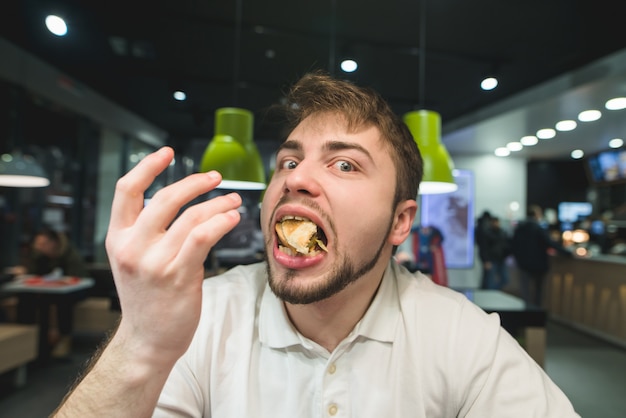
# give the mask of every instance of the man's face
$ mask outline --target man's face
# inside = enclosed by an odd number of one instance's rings
[[[394,215],[393,200],[396,183],[396,171],[388,150],[383,144],[378,129],[371,126],[356,133],[347,133],[342,118],[328,113],[311,115],[297,126],[278,152],[275,173],[265,193],[261,213],[261,223],[265,238],[270,286],[279,297],[290,303],[310,303],[325,299],[340,291],[350,283],[368,273],[381,260],[386,265],[393,244],[387,241]],[[327,251],[319,251],[314,255],[290,255],[279,247],[275,226],[283,218],[292,216],[305,218],[314,222],[322,231]]]
[[[56,256],[57,250],[57,246],[55,242],[47,237],[43,235],[39,235],[35,237],[33,244],[33,248],[37,251],[46,256],[51,257]]]

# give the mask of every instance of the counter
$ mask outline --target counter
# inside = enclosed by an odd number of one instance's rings
[[[626,348],[626,257],[612,256],[598,256],[591,258],[574,258],[556,257],[552,258],[551,270],[549,274],[546,292],[546,307],[551,317]]]

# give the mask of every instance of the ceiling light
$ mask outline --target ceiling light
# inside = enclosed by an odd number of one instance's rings
[[[45,23],[48,30],[53,34],[57,36],[63,36],[67,34],[67,26],[65,22],[61,17],[53,15],[48,15],[45,19]]]
[[[608,144],[610,148],[620,148],[624,143],[624,141],[620,138],[613,138],[615,139],[611,139]]]
[[[570,131],[574,130],[577,126],[577,125],[576,121],[572,120],[563,120],[558,122],[555,126],[557,131]]]
[[[0,158],[0,186],[7,187],[45,187],[49,185],[50,181],[47,176],[42,167],[36,162],[34,158],[28,155],[23,155],[17,151],[12,154],[3,154]]]
[[[584,156],[584,152],[581,150],[579,149],[575,149],[577,150],[573,150],[570,155],[571,155],[571,158],[576,159],[580,159]]]
[[[357,62],[351,59],[347,59],[342,61],[340,66],[343,71],[349,73],[356,71],[358,67],[358,66]]]
[[[513,152],[515,152],[519,151],[523,149],[523,145],[519,142],[509,142],[506,146],[507,149]]]
[[[484,79],[483,79],[481,83],[481,88],[484,90],[489,91],[487,90],[492,90],[497,87],[498,83],[497,79],[493,77],[488,77]]]
[[[606,109],[611,110],[620,110],[626,108],[626,97],[617,97],[607,101],[605,104]]]
[[[544,128],[546,129],[540,129],[536,134],[537,138],[542,139],[550,139],[555,137],[557,132],[553,129],[549,128]]]
[[[202,157],[200,168],[200,172],[207,172],[211,170],[218,170],[222,175],[223,181],[216,187],[222,189],[245,190],[264,190],[266,186],[266,181],[263,163],[259,151],[253,141],[253,113],[245,109],[235,108],[220,108],[215,111],[215,135],[209,143]]]
[[[185,101],[186,99],[186,93],[182,91],[178,90],[179,91],[175,91],[173,94],[174,99],[178,101]]]
[[[524,146],[532,146],[537,144],[538,142],[538,138],[535,136],[531,135],[529,136],[525,136],[520,139],[520,143]]]
[[[504,147],[499,147],[501,148],[497,148],[494,152],[495,155],[499,157],[505,157],[510,155],[510,151],[508,148]]]
[[[423,179],[420,184],[418,193],[421,195],[430,194],[450,193],[456,191],[458,187],[454,180],[452,172],[454,168],[454,164],[447,150],[441,140],[441,116],[436,112],[428,110],[418,110],[406,113],[403,118],[411,133],[422,155],[423,163]]]
[[[589,122],[594,121],[600,119],[601,115],[601,112],[597,110],[587,110],[582,112],[578,115],[578,117],[579,121],[584,122]]]

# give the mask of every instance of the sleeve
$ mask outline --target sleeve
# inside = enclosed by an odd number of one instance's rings
[[[459,416],[470,418],[498,417],[500,418],[579,417],[572,405],[565,395],[510,334],[500,326],[499,316],[495,314],[486,315],[482,310],[473,304],[467,303],[462,312],[464,324],[459,331],[460,340],[457,345],[463,351],[462,358],[468,360],[458,365],[459,380],[469,382],[459,410]],[[479,344],[462,344],[473,340],[483,342]]]

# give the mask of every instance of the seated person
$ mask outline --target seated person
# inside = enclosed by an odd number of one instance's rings
[[[22,266],[13,267],[12,273],[19,274],[72,276],[83,277],[87,275],[87,268],[83,258],[78,251],[71,243],[66,235],[49,227],[44,227],[34,235],[30,249]],[[69,352],[73,319],[73,310],[77,295],[73,295],[64,299],[63,303],[59,303],[51,307],[56,314],[54,318],[58,329],[52,329],[48,338],[55,355],[62,356]],[[35,323],[38,309],[40,305],[37,295],[23,294],[19,296],[17,311],[18,321],[25,323]]]

